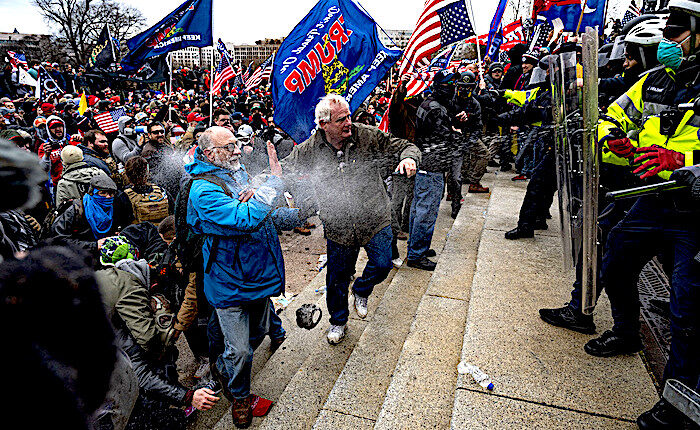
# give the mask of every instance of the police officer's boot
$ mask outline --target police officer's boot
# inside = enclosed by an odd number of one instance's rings
[[[547,309],[540,309],[539,312],[541,319],[549,324],[585,334],[594,334],[596,330],[592,315],[585,315],[578,311],[567,305],[561,308]]]
[[[600,337],[593,339],[585,344],[584,349],[588,354],[599,357],[610,357],[623,354],[630,354],[638,352],[642,349],[642,344],[639,335],[624,335],[607,329]]]
[[[515,240],[523,238],[530,238],[534,237],[534,229],[528,226],[524,225],[523,226],[519,226],[505,233],[505,238],[511,240]]]
[[[652,409],[639,416],[637,420],[638,427],[643,430],[682,429],[683,427],[684,418],[682,414],[665,399],[662,399],[654,405]]]

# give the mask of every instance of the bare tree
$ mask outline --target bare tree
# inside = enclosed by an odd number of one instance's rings
[[[145,19],[138,9],[112,0],[33,0],[34,4],[39,7],[42,15],[49,26],[54,29],[58,37],[66,41],[71,51],[72,58],[76,64],[85,64],[100,32],[104,25],[108,24],[112,32],[112,36],[122,42],[145,24]]]

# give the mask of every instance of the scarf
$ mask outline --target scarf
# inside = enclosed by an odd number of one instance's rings
[[[95,194],[96,195],[85,194],[82,199],[86,219],[96,239],[100,239],[107,236],[112,226],[113,220],[113,197],[105,197]]]

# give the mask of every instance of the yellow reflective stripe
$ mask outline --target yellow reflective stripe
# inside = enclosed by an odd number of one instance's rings
[[[690,150],[692,151],[688,151],[684,152],[685,157],[684,161],[684,165],[687,166],[692,166],[696,164],[693,159],[694,151]]]

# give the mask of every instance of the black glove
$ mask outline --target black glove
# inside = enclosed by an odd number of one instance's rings
[[[689,187],[691,197],[696,200],[700,200],[700,165],[695,165],[693,166],[687,166],[674,170],[670,177],[671,180],[675,180],[680,185],[684,185]]]

